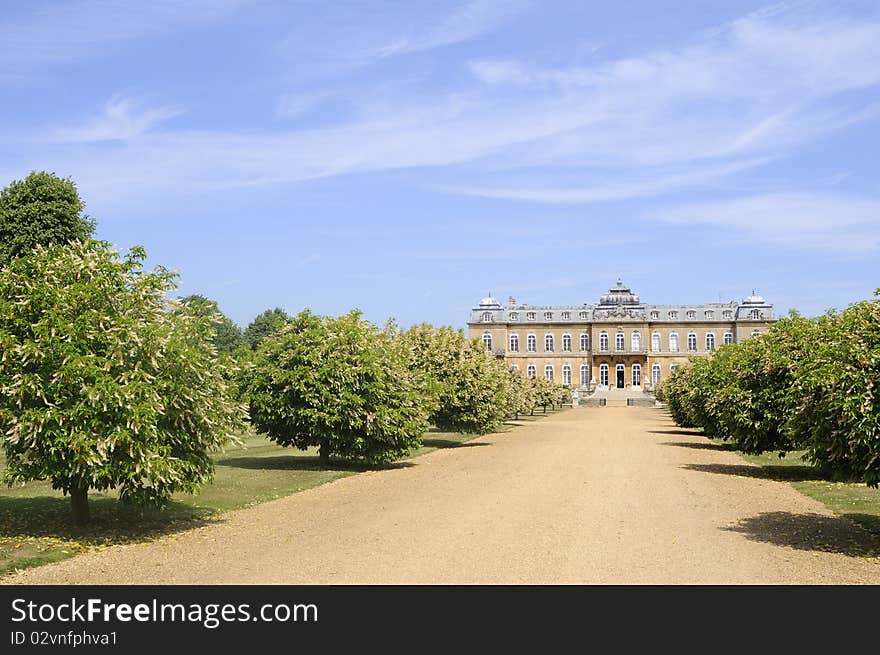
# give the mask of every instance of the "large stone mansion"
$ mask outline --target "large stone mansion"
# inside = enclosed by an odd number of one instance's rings
[[[472,311],[468,322],[469,336],[482,339],[488,350],[531,376],[541,375],[561,383],[585,390],[614,388],[650,390],[673,369],[694,355],[705,356],[722,344],[735,343],[766,330],[774,320],[772,306],[756,293],[740,302],[669,305],[651,305],[642,303],[637,295],[619,281],[595,304],[551,306],[517,304],[511,297],[506,307],[491,297],[484,298]]]

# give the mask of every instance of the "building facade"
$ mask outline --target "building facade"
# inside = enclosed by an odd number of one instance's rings
[[[669,305],[646,305],[619,279],[597,303],[565,306],[518,305],[512,297],[505,307],[491,297],[484,298],[473,308],[468,322],[469,336],[481,339],[489,351],[531,376],[539,375],[581,390],[617,388],[650,390],[691,356],[706,356],[721,345],[739,342],[764,331],[774,322],[773,307],[756,293],[740,302]]]

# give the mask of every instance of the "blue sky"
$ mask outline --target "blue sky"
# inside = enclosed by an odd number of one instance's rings
[[[620,276],[648,302],[703,302],[741,298],[756,289],[783,312],[793,307],[811,315],[871,296],[880,283],[880,5],[868,2],[641,1],[295,2],[264,0],[153,0],[148,3],[6,1],[0,21],[0,184],[42,169],[73,178],[98,225],[97,236],[123,248],[143,244],[152,263],[180,271],[180,293],[200,293],[218,300],[223,311],[243,326],[269,306],[336,314],[357,307],[376,322],[393,315],[403,326],[422,321],[463,327],[473,302],[487,294],[538,304],[591,303]]]

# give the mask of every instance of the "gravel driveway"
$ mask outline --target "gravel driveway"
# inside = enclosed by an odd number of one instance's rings
[[[504,433],[483,436],[461,447],[434,451],[393,470],[359,474],[256,507],[228,513],[216,523],[149,543],[113,547],[5,578],[3,583],[52,584],[149,584],[276,583],[292,584],[419,583],[880,583],[880,540],[781,482],[749,477],[745,462],[736,454],[711,447],[709,440],[679,431],[660,409],[604,407],[572,409]]]

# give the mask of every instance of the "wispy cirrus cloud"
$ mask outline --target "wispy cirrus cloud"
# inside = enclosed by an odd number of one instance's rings
[[[80,125],[63,128],[49,133],[48,140],[55,142],[71,142],[75,143],[108,141],[132,139],[148,131],[161,123],[182,113],[183,109],[171,106],[148,107],[139,99],[117,95],[106,101],[98,115],[90,118]]]
[[[115,3],[102,0],[76,0],[62,3],[39,1],[23,3],[19,11],[6,6],[2,23],[3,37],[0,41],[0,82],[29,77],[44,66],[63,63],[94,55],[107,48],[128,40],[154,36],[184,27],[188,27],[226,16],[235,11],[250,0],[190,0],[184,3],[173,0],[154,0],[136,3]]]
[[[164,191],[254,187],[381,171],[411,169],[417,185],[420,170],[443,169],[444,185],[435,178],[420,186],[461,194],[552,204],[592,203],[661,196],[683,189],[705,187],[790,156],[797,149],[857,123],[875,120],[880,112],[880,18],[857,19],[818,13],[807,17],[783,10],[749,15],[678,44],[584,66],[543,66],[532,61],[488,58],[469,62],[470,78],[420,96],[391,85],[345,98],[359,108],[327,128],[177,130],[148,115],[143,125],[132,121],[124,148],[52,152],[58,169],[71,172],[98,200],[125,202],[134,195]],[[519,4],[472,3],[447,14],[432,27],[417,21],[407,31],[397,22],[382,33],[348,24],[338,35],[357,34],[354,44],[340,37],[340,56],[354,60],[386,43],[398,43],[382,56],[401,56],[428,47],[461,42],[492,29]],[[292,94],[287,108],[292,115],[309,110],[323,86]],[[306,54],[320,45],[328,53],[326,33],[310,24],[298,47]]]
[[[798,192],[765,194],[671,207],[648,214],[648,218],[678,225],[707,225],[741,234],[758,242],[793,248],[803,248],[852,253],[868,253],[880,249],[880,198],[855,197],[841,194]]]

